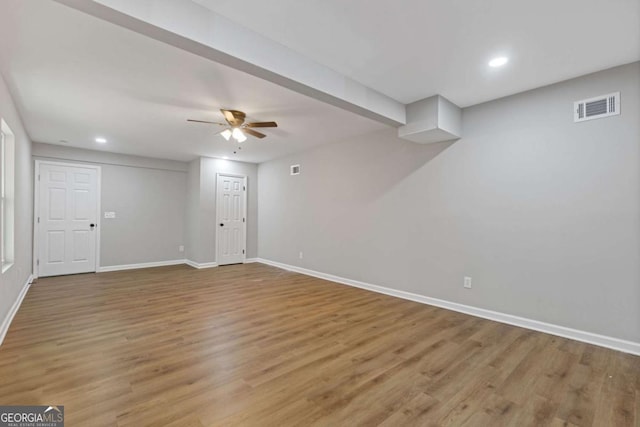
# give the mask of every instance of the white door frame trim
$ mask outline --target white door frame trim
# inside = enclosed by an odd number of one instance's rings
[[[39,179],[41,165],[47,164],[59,166],[76,167],[91,169],[95,169],[97,174],[97,180],[96,184],[97,190],[97,207],[96,230],[97,234],[96,239],[96,265],[95,272],[98,272],[100,268],[100,246],[101,224],[101,166],[89,164],[52,161],[48,160],[35,160],[34,177],[33,234],[33,277],[38,279],[39,273],[39,269],[37,263],[39,251],[38,226],[40,188]]]
[[[215,194],[216,207],[215,238],[215,261],[216,265],[219,265],[218,242],[219,235],[218,230],[218,226],[220,219],[218,216],[218,183],[221,176],[227,176],[239,178],[243,178],[243,184],[245,189],[244,194],[244,216],[245,220],[244,224],[243,247],[244,252],[242,259],[243,263],[245,262],[247,254],[246,255],[247,245],[247,227],[248,221],[247,196],[248,192],[247,175],[242,174],[228,173],[219,172],[221,173],[216,173]]]

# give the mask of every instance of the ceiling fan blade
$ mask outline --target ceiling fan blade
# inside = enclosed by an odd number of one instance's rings
[[[244,112],[236,110],[231,110],[221,109],[221,111],[228,123],[232,126],[236,127],[241,125],[244,121],[246,116]]]
[[[268,121],[270,122],[256,122],[248,123],[247,122],[246,127],[256,128],[265,127],[277,127],[277,123],[273,121]]]
[[[188,122],[204,123],[209,124],[213,124],[225,126],[227,125],[222,123],[216,122],[206,121],[191,119],[187,119]]]
[[[242,131],[248,134],[261,139],[262,137],[263,139],[266,135],[262,133],[255,131],[249,128],[246,127],[242,129]]]

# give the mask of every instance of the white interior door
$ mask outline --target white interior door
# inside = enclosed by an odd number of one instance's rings
[[[36,265],[39,276],[48,276],[83,273],[96,271],[97,236],[97,221],[99,216],[98,193],[98,169],[94,167],[73,166],[42,162],[39,166],[38,208],[36,224],[38,253]]]
[[[242,176],[218,174],[217,179],[216,213],[217,219],[216,245],[217,249],[217,265],[223,265],[241,263],[245,260],[246,232],[246,177]]]

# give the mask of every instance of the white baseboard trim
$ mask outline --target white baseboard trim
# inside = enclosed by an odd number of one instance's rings
[[[34,279],[34,275],[30,275],[27,280],[20,292],[16,300],[5,318],[0,326],[0,345],[2,344],[12,321],[23,301]]]
[[[503,313],[429,297],[404,291],[397,290],[328,274],[264,259],[258,257],[257,262],[291,271],[379,293],[438,307],[482,318],[558,336],[636,355],[640,355],[640,343],[620,339],[579,330]]]
[[[200,263],[193,261],[186,259],[188,260],[184,260],[184,263],[194,268],[199,269],[217,267],[218,265],[216,262]]]
[[[246,258],[244,261],[245,264],[252,263],[260,262],[258,258]]]
[[[183,264],[187,263],[185,259],[177,259],[179,260],[174,260],[155,262],[151,262],[135,264],[118,265],[110,266],[98,267],[97,273],[118,271],[124,270],[139,269],[155,267],[176,265]]]

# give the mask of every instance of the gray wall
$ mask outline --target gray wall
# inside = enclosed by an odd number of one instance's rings
[[[185,208],[187,197],[187,163],[174,161],[131,156],[45,144],[35,143],[33,149],[34,159],[80,162],[100,165],[102,170],[101,199],[101,218],[105,211],[116,211],[116,219],[101,219],[100,267],[111,266],[182,259],[186,256],[178,250],[180,245],[185,245]]]
[[[394,129],[322,147],[308,152],[259,165],[259,257],[396,289],[632,341],[640,342],[640,107],[640,63],[635,63],[465,109],[463,113],[463,138],[456,142],[422,146],[397,139]],[[611,118],[573,123],[573,101],[621,90],[622,114]],[[289,164],[301,164],[301,176],[289,176]],[[473,276],[473,290],[462,288],[465,275]]]
[[[0,325],[4,321],[31,273],[32,269],[32,240],[33,218],[32,214],[33,192],[33,173],[31,155],[32,144],[25,130],[10,94],[2,76],[0,76],[0,117],[4,119],[15,135],[15,258],[13,266],[3,274],[0,274]]]
[[[34,159],[68,161],[102,165],[102,178],[101,217],[104,211],[116,211],[117,219],[102,219],[100,266],[109,266],[175,260],[184,258],[200,263],[215,262],[215,211],[216,173],[232,173],[248,175],[248,187],[247,258],[257,257],[257,165],[211,158],[198,158],[189,163],[133,156],[47,144],[34,143],[33,150]],[[177,251],[180,245],[186,246],[184,254]]]
[[[189,259],[198,263],[206,263],[215,262],[216,248],[216,173],[224,173],[247,175],[247,258],[253,258],[257,257],[258,233],[257,228],[258,200],[257,165],[255,164],[203,157],[190,163],[187,214],[189,221],[187,227]]]
[[[185,226],[186,236],[186,258],[195,262],[202,262],[199,255],[200,251],[200,234],[199,230],[200,216],[200,157],[189,163],[187,179],[187,191],[186,210],[185,214],[186,220]]]

